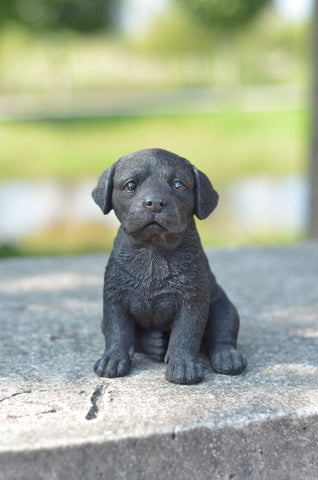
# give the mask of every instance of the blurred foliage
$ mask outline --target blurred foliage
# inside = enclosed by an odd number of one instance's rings
[[[56,225],[49,229],[37,232],[25,238],[14,244],[9,244],[0,245],[0,258],[23,256],[80,254],[101,251],[111,252],[117,229],[109,229],[96,223],[84,223],[80,225],[68,224],[67,226],[63,225]],[[305,240],[304,232],[298,231],[283,231],[275,232],[271,229],[268,231],[263,231],[252,234],[248,233],[234,225],[226,224],[219,213],[217,220],[214,213],[214,217],[204,222],[197,222],[197,228],[204,247],[236,246],[261,245],[273,246],[291,244]]]
[[[118,227],[117,221],[111,226],[93,222],[81,223],[65,222],[56,224],[50,227],[39,230],[20,239],[12,244],[0,244],[0,258],[19,256],[77,254],[100,251],[111,251],[113,243]],[[245,230],[227,211],[222,204],[222,198],[218,207],[209,218],[201,222],[196,219],[196,223],[202,243],[205,247],[231,245],[235,246],[291,244],[305,239],[304,232],[282,229],[275,231],[271,228],[253,232]]]
[[[279,18],[273,8],[266,9],[263,15],[258,15],[253,21],[246,24],[236,34],[234,39],[232,35],[226,35],[213,28],[203,28],[199,22],[194,22],[191,13],[186,9],[174,4],[155,21],[151,29],[142,36],[128,39],[127,44],[128,49],[141,55],[147,56],[150,62],[166,62],[161,70],[175,76],[179,75],[180,83],[205,86],[206,85],[228,87],[232,88],[237,86],[248,85],[284,83],[304,84],[308,82],[310,59],[310,52],[309,43],[310,29],[308,23],[288,23]]]
[[[44,229],[33,233],[20,240],[15,246],[15,250],[18,254],[31,255],[56,255],[68,253],[76,254],[97,251],[110,251],[117,231],[117,226],[116,222],[112,227],[97,223],[92,222],[80,223],[70,222],[58,223]],[[16,256],[13,249],[13,253],[6,256]]]
[[[267,5],[272,1],[270,0],[176,0],[179,2],[192,13],[195,18],[202,24],[210,28],[214,28],[220,31],[224,30],[228,33],[242,26],[253,18]]]
[[[36,31],[55,30],[66,28],[83,32],[89,32],[107,28],[117,23],[122,1],[116,0],[0,0],[0,23],[4,23],[8,20],[14,20]],[[271,0],[175,0],[184,8],[189,10],[200,23],[218,29],[234,29],[241,26],[257,14]]]
[[[90,90],[171,88],[176,87],[210,86],[233,87],[243,85],[277,83],[305,84],[308,79],[310,49],[308,48],[309,24],[286,24],[273,14],[248,24],[240,33],[234,42],[220,42],[214,33],[200,28],[191,22],[191,17],[186,12],[171,10],[157,20],[150,31],[138,37],[109,38],[102,34],[80,35],[74,32],[62,32],[34,34],[11,25],[0,31],[0,93],[29,92],[73,92]]]
[[[0,23],[4,24],[9,20],[13,20],[29,28],[34,31],[43,31],[52,30],[54,31],[65,28],[82,32],[83,33],[109,28],[114,21],[114,0],[15,0],[0,0]]]
[[[189,11],[177,3],[169,4],[169,8],[157,17],[153,22],[150,29],[146,30],[144,33],[137,36],[129,36],[126,40],[126,46],[128,50],[133,50],[150,55],[163,55],[178,59],[178,55],[182,55],[187,54],[191,55],[214,54],[216,37],[214,30],[205,28],[197,21],[193,22],[193,17]]]
[[[19,256],[24,254],[28,254],[26,249],[23,246],[22,248],[12,243],[1,243],[0,241],[0,258],[13,257]]]

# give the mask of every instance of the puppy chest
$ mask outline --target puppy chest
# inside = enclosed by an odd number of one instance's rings
[[[129,307],[130,313],[138,324],[144,328],[149,329],[155,329],[164,330],[170,328],[176,314],[178,301],[175,294],[169,293],[163,293],[152,298],[148,298],[138,295],[134,295],[130,298]]]

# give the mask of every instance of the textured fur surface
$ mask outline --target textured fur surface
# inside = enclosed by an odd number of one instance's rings
[[[213,369],[219,373],[235,375],[241,373],[246,366],[246,358],[236,349],[239,321],[237,311],[215,279],[201,245],[193,215],[203,220],[215,209],[219,197],[207,177],[187,160],[167,151],[159,149],[147,149],[122,157],[102,173],[92,194],[95,201],[106,215],[112,208],[121,223],[105,272],[103,299],[104,303],[102,328],[105,338],[105,352],[95,365],[95,371],[99,376],[114,377],[127,375],[130,370],[134,351],[141,351],[160,361],[167,362],[166,378],[173,383],[188,384],[199,382],[202,378],[202,371],[199,360],[199,351],[203,351],[209,358]]]

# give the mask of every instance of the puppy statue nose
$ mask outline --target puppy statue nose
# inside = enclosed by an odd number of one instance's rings
[[[150,211],[154,212],[158,212],[161,211],[165,204],[167,203],[166,200],[162,199],[154,198],[148,198],[145,202],[146,207],[148,207]]]

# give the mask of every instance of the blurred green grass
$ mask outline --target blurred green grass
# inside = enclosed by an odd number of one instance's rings
[[[308,113],[304,110],[280,111],[239,112],[234,110],[213,114],[138,116],[9,122],[1,122],[0,127],[0,179],[17,178],[30,179],[49,178],[62,180],[94,177],[121,156],[143,148],[160,147],[174,152],[187,158],[206,173],[217,186],[222,186],[243,177],[258,174],[267,174],[275,177],[293,173],[304,173],[306,167],[307,147]]]

